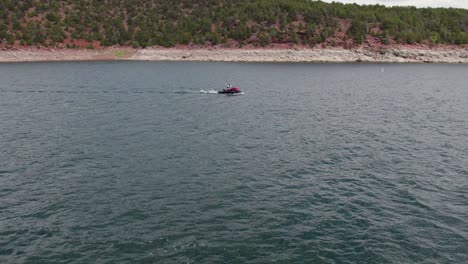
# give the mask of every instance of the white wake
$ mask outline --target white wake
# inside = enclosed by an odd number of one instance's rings
[[[200,93],[207,94],[218,94],[218,91],[214,90],[202,90],[204,89],[200,90]]]

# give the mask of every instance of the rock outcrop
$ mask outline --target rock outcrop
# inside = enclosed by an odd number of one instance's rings
[[[384,49],[184,49],[178,48],[167,49],[159,48],[137,49],[123,48],[119,49],[113,48],[97,50],[53,49],[46,50],[24,49],[0,51],[0,62],[54,61],[102,60],[138,60],[161,61],[228,61],[251,62],[361,62],[376,63],[380,62],[391,63],[468,63],[468,48],[432,49],[421,49],[392,47]]]

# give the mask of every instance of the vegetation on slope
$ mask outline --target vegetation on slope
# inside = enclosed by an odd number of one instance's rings
[[[468,44],[468,10],[460,9],[427,8],[419,9],[412,7],[359,6],[355,4],[326,3],[319,1],[301,0],[96,0],[3,0],[0,3],[0,44],[11,46],[15,45],[64,46],[72,47],[86,45],[90,48],[97,46],[111,46],[115,45],[141,47],[156,46],[170,47],[179,44],[242,46],[248,44],[259,46],[267,46],[273,43],[290,43],[314,46],[318,45],[351,47],[362,44],[386,45],[391,44],[452,44],[459,45]]]

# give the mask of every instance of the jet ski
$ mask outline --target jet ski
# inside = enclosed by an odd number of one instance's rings
[[[245,94],[237,87],[228,87],[230,88],[226,88],[220,91],[218,91],[218,94],[226,94],[230,95]]]

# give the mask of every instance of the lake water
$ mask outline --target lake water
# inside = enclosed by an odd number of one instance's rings
[[[468,65],[326,64],[210,63],[154,62],[0,63],[0,263],[468,263]],[[247,93],[241,96],[199,94],[200,89],[221,89],[228,81]]]

